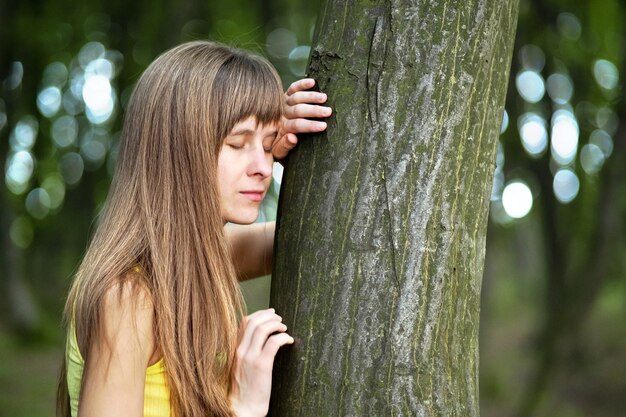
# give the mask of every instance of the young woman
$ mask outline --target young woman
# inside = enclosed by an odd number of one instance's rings
[[[248,225],[256,220],[261,202],[270,184],[273,160],[284,158],[297,142],[295,133],[323,131],[326,123],[306,119],[330,116],[331,108],[320,105],[327,100],[325,94],[308,91],[315,83],[310,78],[293,83],[284,96],[279,76],[267,61],[251,53],[209,42],[191,42],[172,49],[155,60],[138,81],[126,112],[115,176],[96,231],[75,277],[64,312],[69,325],[64,370],[59,388],[58,408],[61,415],[101,416],[261,416],[267,414],[274,357],[280,347],[294,342],[278,315],[271,309],[259,311],[246,317],[237,279],[258,276],[271,270],[274,224],[257,224],[230,229],[224,225],[228,222]]]

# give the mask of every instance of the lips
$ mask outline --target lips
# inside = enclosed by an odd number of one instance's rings
[[[251,201],[255,202],[259,202],[262,201],[265,191],[266,190],[248,190],[244,191],[241,191],[240,194],[247,198]]]

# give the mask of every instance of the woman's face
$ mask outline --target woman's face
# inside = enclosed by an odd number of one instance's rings
[[[223,222],[230,222],[240,224],[249,224],[254,222],[258,216],[259,207],[271,183],[273,158],[271,151],[272,144],[276,138],[278,129],[278,124],[258,125],[255,117],[251,116],[235,125],[223,142],[218,159],[218,183]]]

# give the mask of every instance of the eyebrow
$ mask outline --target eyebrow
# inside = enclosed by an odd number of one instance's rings
[[[253,135],[255,131],[250,129],[239,129],[241,130],[234,131],[230,133],[230,136],[234,136],[245,135],[243,136],[249,135]],[[276,130],[272,130],[274,131],[269,132],[265,137],[277,135],[278,131]]]

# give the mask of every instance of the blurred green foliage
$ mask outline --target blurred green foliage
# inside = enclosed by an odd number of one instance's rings
[[[626,408],[626,330],[620,320],[626,313],[626,287],[624,254],[626,113],[622,87],[626,53],[625,7],[617,0],[586,0],[574,3],[561,0],[522,0],[506,110],[509,123],[502,134],[493,195],[484,284],[481,332],[481,402],[484,416],[617,416]],[[0,158],[3,162],[3,182],[0,188],[0,358],[0,416],[52,415],[56,375],[63,339],[59,320],[68,284],[87,242],[96,215],[107,193],[123,111],[134,82],[149,62],[167,48],[191,39],[213,39],[266,54],[282,75],[285,86],[304,74],[319,3],[278,0],[217,2],[173,1],[131,2],[4,0],[0,5]],[[532,195],[530,212],[518,220],[511,216],[503,198],[504,189],[513,182],[523,182]],[[244,291],[251,310],[266,306],[269,277],[245,284]],[[560,135],[569,145],[575,131],[574,156],[555,154],[553,140]],[[565,185],[579,183],[574,196],[564,197],[555,179],[559,171],[568,170]],[[272,200],[263,215],[273,218]]]

